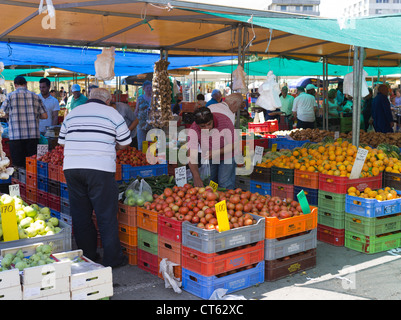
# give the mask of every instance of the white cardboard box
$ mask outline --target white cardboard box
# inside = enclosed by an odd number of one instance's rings
[[[19,270],[17,269],[10,269],[12,270],[1,271],[0,274],[0,293],[2,288],[3,289],[11,287],[20,286],[20,281]]]
[[[69,290],[65,292],[52,295],[40,297],[41,298],[33,299],[34,300],[71,300],[71,293]]]
[[[35,283],[31,284],[23,284],[22,286],[23,300],[30,300],[44,297],[66,292],[69,287],[70,277],[65,277],[63,278],[56,278],[55,280],[48,283],[44,282]]]
[[[95,286],[93,286],[71,291],[71,300],[96,300],[104,298],[113,296],[113,286],[112,282],[107,282],[109,283],[105,283]]]
[[[0,301],[7,300],[22,300],[22,291],[20,283],[19,285],[11,287],[5,288],[0,288]]]

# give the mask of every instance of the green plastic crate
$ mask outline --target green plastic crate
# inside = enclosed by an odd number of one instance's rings
[[[352,232],[345,230],[345,247],[360,252],[370,254],[387,251],[393,249],[397,248],[401,246],[401,231],[393,233],[376,236],[368,236],[357,233]]]
[[[347,133],[351,131],[352,131],[352,117],[342,117],[340,123],[340,132],[343,133]]]
[[[345,204],[346,194],[340,194],[324,191],[319,189],[318,198],[318,205],[319,209],[320,207],[332,210],[336,212],[345,212]]]
[[[138,239],[138,248],[147,252],[154,255],[158,255],[158,234],[139,228],[138,229],[137,235]]]
[[[345,227],[345,211],[341,211],[333,210],[332,208],[328,208],[319,206],[318,209],[318,224],[320,224],[336,229],[344,229]]]
[[[366,235],[367,236],[374,236],[392,232],[401,230],[401,214],[397,214],[386,216],[374,218],[369,218],[353,214],[345,213],[345,229],[348,231]]]

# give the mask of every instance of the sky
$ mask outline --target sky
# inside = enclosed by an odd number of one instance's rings
[[[250,0],[252,1],[246,0],[184,0],[190,2],[206,3],[225,6],[239,7],[243,7],[251,9],[265,10],[272,1],[266,0]],[[348,0],[321,0],[320,8],[321,16],[331,18],[337,18],[339,11],[342,7],[342,3]]]

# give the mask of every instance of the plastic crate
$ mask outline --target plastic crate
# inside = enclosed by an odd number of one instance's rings
[[[26,184],[26,169],[24,168],[18,168],[18,180],[22,183]]]
[[[345,247],[360,252],[370,254],[386,251],[397,248],[401,246],[401,231],[374,236],[369,236],[357,233],[351,232],[345,229]]]
[[[48,190],[48,178],[44,177],[46,176],[37,175],[37,189],[43,191],[47,192]]]
[[[293,150],[293,149],[302,147],[305,143],[314,143],[309,140],[293,140],[288,138],[284,138],[277,141],[277,149],[279,150],[286,149]]]
[[[252,172],[250,176],[249,176],[251,180],[266,182],[271,182],[271,168],[264,167],[258,166],[254,166],[253,172]]]
[[[368,236],[376,236],[381,234],[393,232],[401,230],[401,213],[373,218],[365,217],[353,214],[345,213],[345,229],[348,231],[357,233],[362,234]]]
[[[37,177],[36,173],[27,172],[26,175],[26,185],[29,187],[33,188],[37,188]]]
[[[331,227],[335,229],[344,229],[345,217],[345,211],[336,211],[336,210],[319,207],[318,220],[319,224]]]
[[[294,185],[297,186],[313,189],[318,189],[319,187],[319,172],[310,172],[298,170],[294,170]]]
[[[154,211],[148,210],[141,207],[137,207],[137,226],[140,228],[147,230],[151,232],[157,233],[158,223],[157,225],[158,220],[157,215],[158,217],[158,213]]]
[[[294,185],[294,169],[281,168],[273,166],[272,168],[271,166],[271,182],[283,183],[284,184]]]
[[[318,207],[336,211],[338,212],[345,211],[345,194],[338,194],[321,190],[322,189],[319,189],[318,198]]]
[[[37,191],[37,201],[36,199],[37,204],[44,207],[48,207],[48,193],[46,191],[38,190]]]
[[[259,181],[250,180],[250,192],[253,193],[258,193],[262,195],[272,195],[272,184]]]
[[[64,176],[63,166],[59,166],[58,169],[59,169],[58,178],[59,182],[64,183],[66,183],[65,174]]]
[[[138,245],[138,249],[140,249],[155,255],[158,255],[158,234],[142,229],[138,227],[137,229]]]
[[[37,162],[36,158],[28,157],[26,159],[26,170],[27,174],[29,172],[33,174],[37,174]]]
[[[66,183],[61,183],[60,181],[60,197],[68,199],[69,197],[68,188]]]
[[[48,179],[48,193],[56,196],[60,196],[60,182],[55,180]]]
[[[266,225],[265,232],[265,239],[274,239],[283,237],[295,234],[314,229],[317,227],[318,215],[318,210],[316,207],[310,206],[311,212],[308,214],[303,214],[299,216],[294,216],[289,218],[283,219],[279,219],[275,217],[266,217],[265,220]]]
[[[125,254],[128,258],[128,264],[131,265],[137,265],[138,261],[138,250],[137,246],[132,246],[122,243],[121,244],[122,249],[124,256]]]
[[[11,182],[12,178],[10,177],[7,179],[0,179],[0,185],[3,184],[11,184],[12,180]]]
[[[214,291],[219,288],[227,289],[226,295],[227,294],[247,288],[264,282],[264,276],[265,262],[261,261],[253,268],[221,277],[214,276],[206,277],[186,269],[182,267],[182,289],[190,293],[203,299],[209,299]]]
[[[20,195],[22,199],[25,199],[26,197],[26,184],[20,182],[19,185],[20,191]]]
[[[308,201],[309,204],[313,206],[318,206],[318,200],[319,190],[310,188],[302,187],[295,185],[294,184],[294,188],[293,199],[295,199],[297,202],[297,196],[301,190],[304,190],[304,192]]]
[[[71,215],[70,208],[70,202],[68,198],[60,197],[60,212],[67,215]]]
[[[135,206],[130,206],[126,205],[122,202],[119,201],[118,206],[118,211],[117,216],[119,223],[121,223],[131,227],[137,227],[137,207]]]
[[[263,240],[256,243],[240,247],[235,249],[231,249],[217,253],[212,253],[208,254],[183,246],[182,249],[182,267],[197,273],[203,276],[211,276],[223,273],[256,263],[264,260],[264,240]]]
[[[350,179],[346,177],[342,177],[324,174],[320,173],[319,176],[319,190],[331,192],[339,194],[346,194],[349,187],[356,187],[359,191],[363,191],[364,189],[368,187],[372,189],[380,189],[382,186],[382,172],[377,176],[355,179]]]
[[[259,133],[265,133],[278,131],[278,121],[276,120],[269,120],[265,122],[257,124],[252,123],[248,123],[248,132]]]
[[[115,180],[118,181],[122,180],[122,171],[121,164],[116,164]]]
[[[271,184],[271,195],[274,197],[278,197],[282,199],[286,199],[288,198],[293,199],[294,195],[294,186],[292,185],[285,184],[281,183],[273,182]]]
[[[317,237],[318,241],[319,241],[340,247],[344,246],[345,240],[345,229],[337,229],[327,226],[319,224],[318,223],[317,232]]]
[[[28,186],[26,188],[26,202],[28,202],[30,204],[36,203],[37,201],[37,191],[36,187],[32,187]]]
[[[274,260],[308,250],[313,249],[317,247],[317,228],[290,236],[276,239],[265,239],[264,254],[264,260]]]
[[[167,175],[168,171],[168,169],[167,164],[163,164],[144,166],[132,167],[134,166],[127,165],[123,164],[125,165],[121,165],[122,169],[122,180],[126,181],[131,179],[132,178],[137,178],[138,176],[144,178],[148,177],[153,176]]]
[[[72,218],[69,214],[65,214],[61,212],[60,213],[60,219],[62,220],[67,224],[71,226],[72,226]]]
[[[235,188],[239,188],[243,190],[244,191],[249,191],[250,189],[250,177],[248,176],[241,176],[237,175],[235,181]]]
[[[127,225],[120,223],[119,224],[119,236],[120,242],[121,242],[126,245],[133,246],[138,246],[138,236],[137,238],[138,228],[136,227],[131,227]]]
[[[162,237],[159,234],[158,239],[158,257],[161,258],[167,258],[167,260],[177,264],[181,266],[182,254],[182,247],[181,243],[176,242],[166,238]]]
[[[41,161],[37,160],[37,173],[38,177],[40,175],[46,177],[44,178],[48,178],[48,163],[46,162]]]
[[[265,227],[265,218],[263,217],[251,214],[256,220],[256,224],[232,229],[227,231],[221,232],[214,230],[207,230],[199,228],[189,222],[183,222],[182,227],[182,245],[204,253],[214,253],[235,248],[239,246],[254,243],[264,239]]]
[[[401,190],[401,174],[397,173],[388,172],[384,172],[383,175],[383,186],[393,188],[396,190]]]
[[[269,139],[269,143],[268,148],[271,149],[274,144],[277,144],[277,149],[279,149],[280,143],[281,141],[286,139],[286,137],[282,137],[278,136],[279,137]]]
[[[340,132],[343,133],[347,133],[351,131],[352,131],[352,117],[341,117],[340,120]]]
[[[180,265],[175,265],[177,266],[173,266],[173,271],[174,277],[180,281],[181,281],[182,277],[182,266]],[[160,271],[160,264],[163,259],[164,258],[158,257],[159,275],[158,273],[159,278],[163,279],[164,281],[164,278],[161,272]]]
[[[361,197],[351,196],[347,194],[345,198],[345,212],[369,218],[379,217],[383,216],[390,215],[401,212],[401,198],[383,201],[379,201],[375,199],[366,199]]]
[[[312,249],[307,251],[299,253],[282,258],[274,260],[266,261],[265,272],[265,281],[269,282],[284,278],[308,269],[316,267],[316,249]]]
[[[137,253],[138,256],[137,261],[137,266],[141,269],[155,275],[158,275],[158,256],[145,251],[138,248]]]
[[[50,194],[48,194],[48,204],[49,208],[58,212],[62,211],[61,210],[61,204],[60,197]]]
[[[180,243],[182,243],[182,225],[183,221],[180,221],[167,217],[163,214],[159,214],[157,217],[158,220],[157,225],[158,229],[157,232],[161,237]]]
[[[54,164],[48,163],[48,178],[49,180],[58,181],[59,179],[59,166]]]

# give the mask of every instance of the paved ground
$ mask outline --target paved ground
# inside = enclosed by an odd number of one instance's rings
[[[392,254],[386,252],[370,255],[364,254],[342,247],[337,247],[318,241],[317,250],[317,260],[316,267],[283,279],[272,282],[267,282],[231,294],[241,296],[248,300],[337,300],[401,300],[401,250]],[[165,288],[164,280],[134,266],[127,265],[123,267],[113,270],[114,295],[111,300],[202,300],[188,292],[176,293],[172,288]]]

